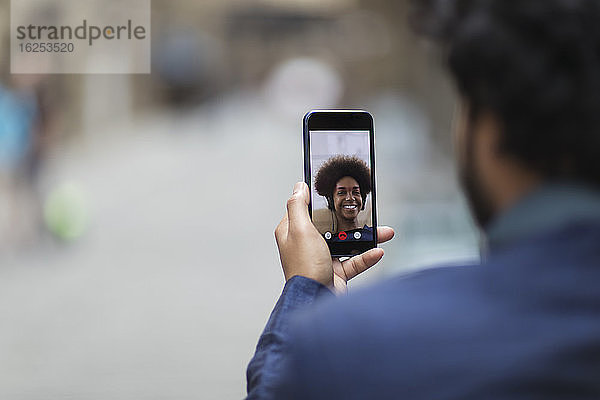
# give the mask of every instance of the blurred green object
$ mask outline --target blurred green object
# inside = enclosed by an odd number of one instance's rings
[[[46,225],[50,232],[60,239],[66,241],[73,241],[78,239],[85,233],[88,223],[88,212],[86,196],[83,190],[77,185],[73,183],[64,183],[55,188],[49,195],[46,200],[44,206],[44,218]]]

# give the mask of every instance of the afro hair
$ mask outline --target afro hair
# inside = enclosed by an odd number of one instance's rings
[[[330,158],[321,166],[315,177],[315,188],[318,194],[327,198],[329,203],[334,191],[336,183],[341,179],[347,176],[354,178],[358,182],[364,207],[366,201],[366,197],[371,191],[371,174],[370,169],[366,163],[358,157],[354,156],[337,155]]]

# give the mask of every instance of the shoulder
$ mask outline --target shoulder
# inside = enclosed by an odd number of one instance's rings
[[[447,316],[450,309],[469,307],[474,297],[478,296],[476,282],[479,278],[480,267],[473,265],[439,267],[396,277],[372,286],[354,292],[342,298],[331,298],[321,302],[311,309],[297,316],[298,327],[296,334],[299,340],[319,340],[337,336],[340,330],[346,331],[345,338],[350,342],[357,337],[378,337],[386,332],[401,335],[407,332],[407,327],[413,330],[418,326],[424,327],[420,320],[428,319],[440,322],[442,317]]]
[[[322,324],[323,330],[334,329],[339,323],[350,324],[355,323],[360,324],[362,319],[376,320],[381,319],[389,320],[389,315],[401,313],[407,315],[417,312],[421,314],[430,307],[447,307],[451,301],[457,302],[466,301],[474,295],[477,288],[475,282],[479,277],[479,267],[474,265],[452,266],[439,267],[399,276],[369,287],[358,290],[343,298],[332,298],[320,304],[308,314],[299,317],[305,319],[321,319],[325,321],[336,321]]]
[[[294,362],[294,374],[307,382],[295,382],[301,386],[308,387],[316,393],[326,393],[321,398],[327,398],[327,391],[333,388],[365,388],[362,384],[353,385],[342,382],[349,377],[361,377],[365,380],[397,382],[399,374],[406,372],[405,366],[413,365],[421,359],[425,343],[437,341],[431,335],[437,333],[441,335],[455,317],[450,310],[463,309],[473,296],[467,293],[473,288],[473,279],[477,279],[478,268],[474,266],[442,267],[398,277],[359,291],[340,299],[329,299],[319,304],[308,312],[298,315],[293,328],[292,355]],[[330,378],[321,380],[322,375]]]

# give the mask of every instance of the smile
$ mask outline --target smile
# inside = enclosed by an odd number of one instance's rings
[[[349,210],[353,210],[357,208],[357,205],[344,205],[343,208]]]

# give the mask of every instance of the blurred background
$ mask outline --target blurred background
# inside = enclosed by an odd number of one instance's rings
[[[245,393],[245,370],[260,333],[284,283],[273,234],[295,182],[302,179],[301,117],[312,108],[363,108],[375,116],[379,222],[396,228],[396,238],[388,245],[383,262],[351,284],[351,289],[440,262],[455,263],[478,259],[478,238],[456,183],[452,154],[451,126],[455,105],[455,91],[442,69],[439,52],[409,32],[406,1],[362,0],[152,0],[152,73],[148,75],[11,75],[9,55],[9,0],[0,1],[0,219],[0,399],[207,399],[242,398]]]

